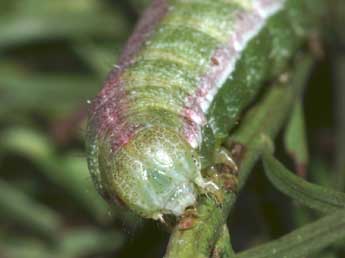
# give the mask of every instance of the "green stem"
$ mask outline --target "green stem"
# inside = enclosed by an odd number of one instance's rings
[[[307,167],[309,162],[307,143],[306,131],[305,124],[303,109],[302,98],[295,102],[296,103],[289,121],[284,134],[284,144],[287,152],[294,162],[295,166],[296,173],[300,176],[305,178],[306,176]]]
[[[235,254],[232,248],[230,241],[230,235],[227,226],[224,224],[219,238],[212,253],[212,258],[234,258],[235,256]]]
[[[283,257],[294,258],[305,257],[305,256],[320,250],[334,242],[343,239],[345,236],[345,210],[341,210],[318,220],[292,232],[274,241],[238,254],[235,258],[279,258]]]
[[[266,153],[263,156],[263,161],[266,174],[271,183],[280,191],[293,199],[306,206],[324,213],[331,213],[341,209],[345,209],[345,193],[314,184],[311,183],[297,176],[292,172],[287,169],[277,160],[270,154]]]
[[[270,146],[270,139],[274,138],[283,124],[287,115],[295,102],[295,99],[303,89],[307,78],[312,66],[313,62],[310,57],[305,57],[296,64],[293,73],[294,76],[288,85],[277,85],[270,88],[265,98],[245,116],[239,128],[230,138],[229,142],[242,145],[244,150],[238,162],[239,168],[239,189],[242,188],[254,165],[268,145]],[[236,193],[232,192],[224,192],[224,202],[220,207],[215,200],[205,196],[201,197],[197,208],[199,217],[197,219],[194,227],[188,230],[181,231],[176,227],[173,232],[166,253],[165,258],[205,258],[209,257],[216,243],[219,238],[229,213],[236,199]]]

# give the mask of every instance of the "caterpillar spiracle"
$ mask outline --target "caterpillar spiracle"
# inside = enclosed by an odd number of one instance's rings
[[[101,91],[94,99],[90,108],[87,135],[88,167],[98,190],[110,203],[119,200],[136,213],[147,218],[159,219],[165,214],[181,215],[188,206],[195,204],[197,195],[213,184],[202,177],[201,170],[212,164],[215,154],[244,109],[256,95],[264,81],[273,79],[282,73],[319,19],[319,10],[323,8],[321,0],[154,0],[137,25],[125,48],[118,64],[110,73]]]

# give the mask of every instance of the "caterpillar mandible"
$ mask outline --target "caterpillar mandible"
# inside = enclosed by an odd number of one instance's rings
[[[237,120],[241,112],[257,94],[263,82],[274,78],[284,71],[292,57],[301,46],[318,20],[323,1],[319,0],[154,0],[143,16],[129,40],[117,66],[110,73],[101,91],[93,101],[90,109],[87,133],[88,166],[98,191],[109,201],[119,200],[136,213],[147,218],[160,219],[163,214],[181,215],[187,207],[196,203],[197,194],[213,184],[202,177],[201,170],[214,162],[215,154]]]

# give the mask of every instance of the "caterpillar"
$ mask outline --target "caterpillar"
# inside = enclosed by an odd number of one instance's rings
[[[111,203],[117,200],[144,218],[161,219],[164,214],[181,215],[187,207],[195,204],[198,194],[217,186],[203,178],[201,171],[213,163],[222,143],[238,120],[241,113],[259,92],[263,82],[275,78],[286,69],[296,52],[306,40],[310,32],[318,22],[323,5],[322,0],[154,0],[137,25],[124,50],[118,64],[110,73],[100,92],[93,100],[90,109],[86,136],[89,169],[98,191]]]

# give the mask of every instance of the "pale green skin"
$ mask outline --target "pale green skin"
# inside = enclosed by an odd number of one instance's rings
[[[123,77],[126,82],[125,86],[131,105],[127,115],[129,121],[143,127],[128,144],[122,146],[118,152],[112,153],[106,135],[100,135],[90,118],[88,133],[88,158],[89,168],[98,190],[111,202],[118,198],[129,208],[143,217],[158,219],[164,214],[181,215],[186,207],[195,204],[198,193],[207,191],[207,186],[213,186],[201,177],[201,169],[211,165],[222,141],[228,136],[230,129],[234,127],[242,110],[249,104],[258,92],[263,82],[275,78],[286,69],[290,60],[307,37],[308,33],[314,25],[323,4],[322,0],[287,0],[284,9],[271,17],[264,27],[248,44],[230,77],[218,92],[206,114],[208,121],[202,132],[203,142],[197,149],[193,149],[185,139],[182,132],[183,121],[180,115],[186,97],[194,92],[198,84],[198,79],[206,72],[210,65],[210,59],[215,49],[225,43],[232,31],[233,10],[248,7],[239,4],[213,0],[184,2],[175,0],[169,2],[173,7],[156,28],[155,32],[136,56],[132,65],[124,72]]]
[[[181,137],[175,133],[163,127],[153,127],[138,132],[136,137],[117,153],[115,159],[110,156],[107,148],[99,150],[102,157],[101,165],[107,165],[108,167],[100,167],[100,171],[113,171],[113,173],[102,173],[102,183],[107,182],[105,186],[109,189],[121,189],[121,192],[115,192],[121,200],[129,200],[126,204],[129,208],[146,217],[157,219],[163,214],[176,214],[181,215],[186,207],[194,204],[196,200],[196,188],[194,182],[203,187],[204,181],[200,173],[200,166],[197,160],[192,156],[197,155]],[[106,160],[113,160],[110,163]],[[123,175],[123,171],[127,172]]]

